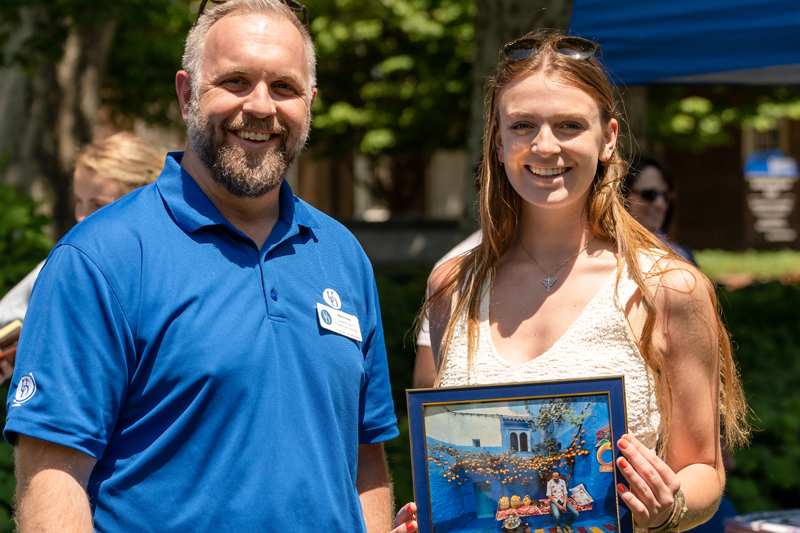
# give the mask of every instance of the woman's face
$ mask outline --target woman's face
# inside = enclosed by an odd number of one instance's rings
[[[551,80],[544,73],[539,72],[517,78],[509,83],[500,96],[498,110],[498,127],[495,139],[499,159],[504,165],[507,177],[518,194],[530,205],[547,208],[572,206],[582,210],[586,203],[599,161],[606,161],[611,157],[617,136],[617,122],[613,119],[607,124],[603,123],[598,105],[590,95],[580,89]]]
[[[76,221],[80,222],[100,208],[111,203],[131,191],[130,187],[120,181],[105,177],[79,164],[75,170],[73,177],[73,187]]]
[[[665,197],[665,193],[670,192],[661,172],[655,167],[649,166],[643,169],[632,185],[629,198],[630,212],[635,219],[646,228],[653,232],[661,230],[670,204]]]

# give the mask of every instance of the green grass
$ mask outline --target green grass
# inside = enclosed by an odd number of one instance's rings
[[[750,250],[742,252],[733,252],[718,250],[700,250],[695,252],[696,259],[703,272],[712,279],[723,282],[731,276],[746,276],[756,281],[780,280],[788,277],[795,278],[800,274],[800,251],[787,250],[763,251]]]

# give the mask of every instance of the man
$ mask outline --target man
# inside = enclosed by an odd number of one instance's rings
[[[393,503],[381,442],[397,436],[376,290],[369,263],[354,238],[339,225],[295,197],[282,178],[305,144],[315,90],[313,45],[305,27],[280,0],[230,0],[203,13],[187,38],[184,67],[176,76],[176,87],[189,138],[185,153],[170,154],[159,180],[103,209],[72,230],[51,253],[33,292],[7,408],[6,438],[16,446],[19,531],[236,531],[289,531],[311,526],[333,531],[389,531]],[[411,521],[396,531],[413,530]]]
[[[558,533],[562,533],[562,515],[563,517],[563,529],[568,533],[575,533],[570,526],[578,516],[578,512],[568,500],[568,494],[567,489],[569,478],[566,483],[563,479],[560,479],[560,472],[554,469],[551,474],[551,479],[548,481],[546,495],[550,502],[551,509]]]

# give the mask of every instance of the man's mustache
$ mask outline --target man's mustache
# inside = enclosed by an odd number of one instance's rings
[[[240,130],[244,129],[251,130],[257,130],[277,134],[284,138],[288,134],[288,129],[282,125],[276,118],[260,119],[246,116],[242,118],[231,119],[223,123],[222,127],[226,130]]]

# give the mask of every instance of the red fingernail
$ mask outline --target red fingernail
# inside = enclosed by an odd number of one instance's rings
[[[620,439],[618,442],[618,444],[619,448],[623,449],[627,449],[628,445],[629,447],[629,442],[624,439]]]
[[[412,521],[408,523],[406,529],[408,531],[414,531],[417,529],[417,525],[415,521]]]
[[[624,493],[627,491],[626,487],[622,484],[621,483],[617,485],[617,489],[620,493]]]
[[[618,465],[619,463],[620,468],[627,468],[629,465],[625,458],[624,457],[620,457],[618,460]]]

